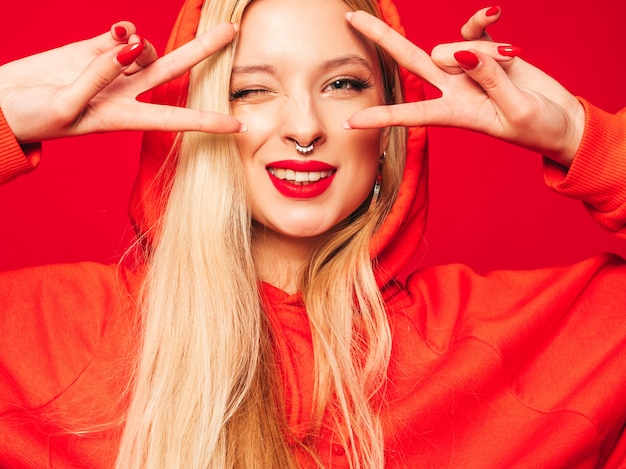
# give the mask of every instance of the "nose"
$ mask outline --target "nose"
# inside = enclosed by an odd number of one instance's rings
[[[316,102],[309,95],[302,95],[304,96],[292,97],[286,102],[286,109],[282,132],[282,137],[286,144],[295,149],[301,154],[306,155],[311,153],[314,149],[318,149],[321,144],[325,141],[325,130],[322,116]]]

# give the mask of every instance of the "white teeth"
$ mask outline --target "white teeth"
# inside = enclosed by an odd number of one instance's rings
[[[280,168],[268,168],[268,171],[274,176],[279,179],[297,183],[301,183],[316,182],[331,175],[334,171],[325,171],[303,172]]]

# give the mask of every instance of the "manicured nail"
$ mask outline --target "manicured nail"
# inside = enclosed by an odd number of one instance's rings
[[[467,70],[471,70],[477,67],[479,63],[478,57],[473,53],[469,51],[458,51],[453,54],[458,63],[461,67]]]
[[[117,37],[121,39],[126,37],[128,33],[127,32],[126,28],[125,28],[122,26],[116,26],[114,29],[114,31]]]
[[[500,6],[493,6],[486,10],[485,15],[489,17],[497,15],[500,11]]]
[[[522,51],[522,49],[518,47],[510,45],[502,45],[497,47],[498,53],[503,56],[508,57],[515,57],[519,55]]]
[[[118,53],[116,57],[118,62],[124,67],[129,65],[133,63],[139,56],[143,51],[145,46],[145,42],[138,42],[140,43],[130,44],[126,46]]]

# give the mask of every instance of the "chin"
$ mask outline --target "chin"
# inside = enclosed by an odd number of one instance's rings
[[[299,226],[293,229],[286,227],[278,231],[284,236],[297,239],[307,239],[318,238],[323,236],[331,231],[335,227],[330,227],[326,229],[318,225],[314,226],[307,227]]]

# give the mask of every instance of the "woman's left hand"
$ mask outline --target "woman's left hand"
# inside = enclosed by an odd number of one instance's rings
[[[437,46],[433,51],[432,57],[381,21],[365,12],[359,11],[347,16],[353,27],[388,51],[400,65],[429,82],[441,91],[441,97],[425,101],[373,107],[356,113],[346,123],[349,128],[381,128],[389,126],[450,126],[481,132],[543,154],[566,166],[570,165],[582,138],[585,120],[584,109],[578,100],[555,80],[540,70],[517,57],[512,57],[517,51],[508,44],[491,42],[485,31],[485,10],[478,11],[464,26],[463,36],[474,40]]]

